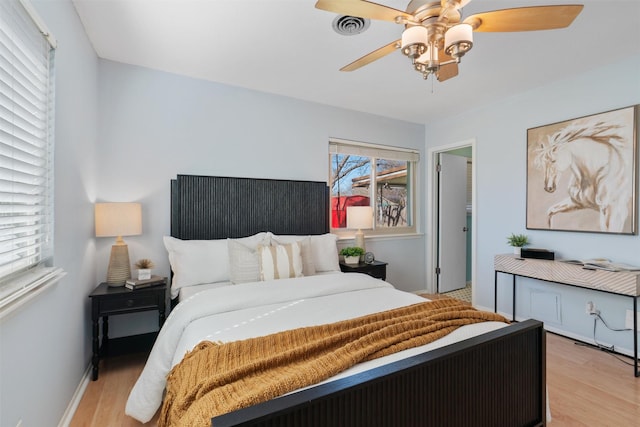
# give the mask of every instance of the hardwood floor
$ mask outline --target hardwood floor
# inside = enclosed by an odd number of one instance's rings
[[[578,345],[572,340],[548,333],[547,338],[547,380],[552,421],[549,425],[554,427],[571,426],[628,427],[640,426],[640,378],[636,378],[633,373],[633,367],[626,364],[609,354],[595,348]],[[631,365],[633,358],[619,357]]]
[[[143,424],[126,415],[124,409],[129,393],[141,372],[147,357],[147,353],[138,353],[136,354],[119,356],[105,359],[100,361],[100,368],[98,380],[89,383],[69,427],[106,427],[157,426],[158,412],[149,423]]]
[[[633,368],[610,355],[600,350],[575,344],[573,340],[547,333],[547,380],[552,421],[549,425],[553,427],[593,426],[604,427],[631,427],[640,425],[640,379],[633,376]],[[129,393],[144,365],[145,354],[121,356],[101,361],[99,380],[90,382],[71,423],[70,427],[103,427],[120,426],[127,427],[144,425],[123,414],[124,407]],[[157,415],[145,426],[157,426]],[[631,363],[633,359],[622,357],[625,362]]]

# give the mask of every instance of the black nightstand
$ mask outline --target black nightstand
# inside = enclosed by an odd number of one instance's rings
[[[347,264],[343,261],[340,262],[340,268],[342,272],[353,272],[364,273],[379,279],[386,280],[386,268],[389,263],[378,261],[376,260],[369,264],[367,263],[361,262],[357,264]]]
[[[118,287],[109,287],[107,283],[101,283],[89,296],[91,300],[91,311],[93,338],[92,343],[93,347],[92,362],[92,380],[98,380],[98,368],[100,355],[113,354],[117,346],[125,350],[120,352],[133,351],[152,346],[158,332],[108,340],[108,317],[112,315],[126,314],[157,309],[159,313],[159,324],[161,328],[165,320],[166,298],[166,284],[135,290],[130,290],[124,286]],[[99,347],[99,320],[102,316],[102,343]]]

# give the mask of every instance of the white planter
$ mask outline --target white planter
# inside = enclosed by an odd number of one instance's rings
[[[360,257],[358,256],[345,256],[344,259],[346,264],[358,264],[359,262]]]
[[[151,269],[138,269],[138,280],[143,280],[150,279],[151,277]]]
[[[521,253],[521,247],[513,247],[514,251],[514,254],[519,257],[520,257]]]

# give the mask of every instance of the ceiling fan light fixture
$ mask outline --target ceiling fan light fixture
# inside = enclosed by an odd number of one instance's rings
[[[430,62],[437,62],[438,60],[438,50],[433,48],[430,46],[428,46],[426,51],[416,60],[416,62],[424,64],[428,64]]]
[[[429,36],[427,28],[419,25],[409,27],[402,33],[401,46],[402,53],[407,56],[414,59],[417,58],[425,52],[427,48],[428,38]]]
[[[471,25],[463,23],[450,27],[445,34],[445,52],[449,55],[455,58],[460,58],[473,47],[473,29]]]
[[[432,73],[437,72],[440,66],[438,55],[438,49],[433,46],[435,45],[430,44],[424,54],[421,55],[415,62],[415,67],[416,71],[421,72],[425,79]]]

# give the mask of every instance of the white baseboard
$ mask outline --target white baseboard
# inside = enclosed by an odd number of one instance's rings
[[[82,398],[87,387],[91,379],[92,370],[92,366],[93,365],[89,364],[78,386],[75,391],[69,404],[63,416],[58,425],[58,427],[68,427],[70,424]]]

